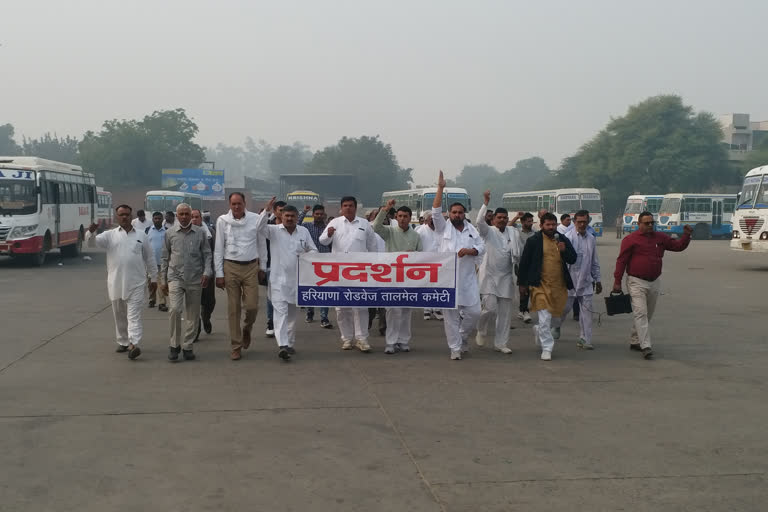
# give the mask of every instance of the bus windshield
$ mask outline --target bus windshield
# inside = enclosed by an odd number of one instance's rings
[[[627,202],[625,209],[625,214],[633,215],[634,214],[638,214],[642,212],[642,200],[631,200]]]
[[[740,208],[752,208],[756,198],[758,199],[758,202],[762,203],[762,207],[766,207],[768,202],[768,197],[760,198],[761,180],[763,181],[762,186],[763,195],[765,196],[768,186],[768,178],[764,178],[764,176],[751,176],[746,178],[740,195],[737,207]]]
[[[469,198],[467,194],[461,193],[447,193],[447,199],[448,205],[457,202],[461,203],[465,208],[465,210],[471,210]],[[434,199],[434,194],[432,196]]]
[[[679,213],[680,210],[681,200],[680,198],[665,198],[662,202],[660,209],[660,212],[665,213]]]
[[[4,179],[0,181],[0,214],[7,215],[26,215],[35,213],[37,210],[37,197],[35,180],[24,180]]]
[[[646,201],[646,208],[650,213],[657,214],[659,213],[661,204],[662,202],[662,198],[648,198]]]
[[[582,194],[581,208],[591,213],[600,213],[602,209],[601,201],[599,197],[591,197],[597,194]]]
[[[184,196],[179,196],[150,195],[146,197],[146,209],[153,212],[158,211],[164,213],[168,211],[175,211],[177,205],[184,202]]]
[[[580,199],[578,194],[560,194],[557,198],[556,212],[561,214],[568,213],[574,213],[581,209],[581,204]],[[597,212],[601,209],[598,207]]]

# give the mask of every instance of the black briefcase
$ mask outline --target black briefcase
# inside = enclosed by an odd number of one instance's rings
[[[612,316],[617,314],[632,313],[631,297],[623,292],[611,292],[610,295],[604,298],[606,307],[607,315]]]

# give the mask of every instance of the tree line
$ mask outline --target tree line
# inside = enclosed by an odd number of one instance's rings
[[[98,132],[89,131],[80,139],[48,133],[38,138],[23,137],[21,143],[16,142],[14,128],[11,124],[0,125],[0,155],[29,155],[80,164],[97,175],[98,182],[106,186],[159,186],[162,167],[195,167],[206,161],[213,161],[230,175],[243,177],[248,188],[275,194],[280,174],[314,173],[355,174],[360,184],[359,197],[366,204],[377,204],[382,191],[434,185],[430,183],[414,185],[413,170],[400,165],[392,147],[377,136],[343,137],[335,144],[314,152],[301,142],[273,147],[266,141],[246,138],[242,146],[220,144],[206,149],[195,142],[199,129],[183,108],[155,112],[136,120],[106,120]],[[630,107],[625,115],[612,119],[602,130],[554,169],[550,169],[541,157],[536,156],[518,161],[513,168],[501,171],[488,164],[467,164],[447,186],[465,187],[478,205],[484,190],[491,188],[496,198],[507,192],[559,187],[593,187],[601,190],[606,214],[618,213],[628,195],[635,193],[660,194],[676,191],[695,192],[712,191],[739,184],[748,169],[768,162],[768,141],[754,151],[740,164],[729,163],[719,123],[711,113],[695,111],[676,95],[653,96]]]

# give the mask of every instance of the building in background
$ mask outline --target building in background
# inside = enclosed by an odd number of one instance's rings
[[[759,147],[763,144],[768,142],[768,121],[750,121],[750,114],[740,113],[733,113],[731,114],[721,115],[719,119],[721,124],[723,135],[723,143],[728,147],[729,161],[741,161],[745,159],[748,152]]]

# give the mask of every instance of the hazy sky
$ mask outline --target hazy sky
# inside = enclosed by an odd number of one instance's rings
[[[392,146],[402,166],[415,168],[416,183],[431,182],[438,167],[453,177],[465,163],[490,163],[503,171],[520,159],[540,154],[553,168],[631,104],[658,93],[677,93],[697,109],[715,113],[748,112],[756,119],[768,119],[768,68],[764,62],[768,0],[702,1],[502,1],[232,0],[34,1],[0,0],[0,123],[13,123],[19,135],[38,136],[47,130],[79,136],[110,118],[138,118],[156,109],[185,108],[200,126],[199,144],[239,144],[249,135],[277,145],[300,140],[315,150],[334,143],[342,136],[379,135]]]

